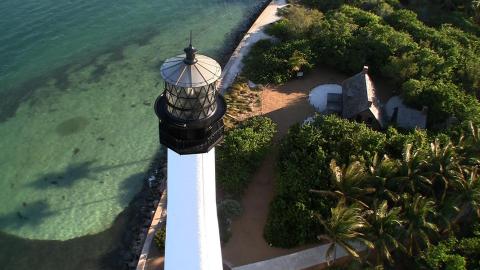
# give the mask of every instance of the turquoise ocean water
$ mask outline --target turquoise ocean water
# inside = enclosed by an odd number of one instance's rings
[[[109,269],[117,239],[125,229],[119,216],[142,187],[143,174],[158,147],[157,121],[151,105],[163,87],[157,68],[165,58],[179,54],[186,45],[190,29],[194,34],[194,43],[204,54],[219,57],[231,35],[253,11],[260,1],[252,0],[139,0],[135,1],[117,0],[68,0],[62,1],[40,0],[2,0],[0,4],[0,269]]]

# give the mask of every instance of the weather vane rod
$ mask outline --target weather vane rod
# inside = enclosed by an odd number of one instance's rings
[[[192,30],[190,30],[190,46],[192,46]]]

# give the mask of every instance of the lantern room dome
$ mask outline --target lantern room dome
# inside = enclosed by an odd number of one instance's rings
[[[202,87],[216,82],[221,77],[221,66],[213,59],[203,55],[196,55],[193,64],[186,61],[188,55],[184,54],[166,60],[161,67],[161,75],[166,82],[173,85],[186,88],[193,87]]]

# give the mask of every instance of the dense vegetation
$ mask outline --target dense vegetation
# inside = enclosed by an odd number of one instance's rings
[[[217,149],[216,161],[219,187],[229,196],[233,197],[237,197],[241,195],[247,186],[255,169],[259,166],[265,155],[270,148],[272,143],[272,138],[276,131],[276,126],[271,119],[264,117],[253,117],[238,125],[237,127],[228,131],[225,135],[224,141]]]
[[[328,179],[330,175],[328,164],[331,159],[336,159],[342,162],[348,162],[351,156],[365,157],[370,158],[372,154],[383,149],[386,139],[384,134],[371,130],[364,125],[360,125],[334,117],[317,118],[317,125],[297,125],[292,127],[280,146],[279,168],[277,183],[276,198],[272,203],[264,236],[271,245],[283,247],[290,247],[300,244],[311,242],[315,237],[319,224],[314,218],[312,210],[319,209],[327,216],[329,209],[335,201],[329,198],[319,196],[313,197],[308,190],[313,187],[327,188],[330,184],[322,179]]]
[[[454,237],[472,236],[474,224],[478,223],[478,216],[480,208],[480,176],[477,172],[480,164],[480,130],[471,124],[469,131],[455,143],[451,142],[448,136],[443,134],[432,136],[418,130],[403,135],[391,127],[386,134],[371,130],[363,124],[356,123],[333,116],[317,116],[313,123],[294,126],[281,144],[276,197],[272,203],[265,231],[265,239],[274,246],[290,247],[324,238],[333,244],[327,255],[332,256],[338,246],[342,246],[355,257],[361,257],[351,245],[352,241],[359,241],[376,251],[370,264],[381,267],[393,262],[396,256],[404,256],[403,265],[413,267],[428,266],[439,251],[429,248],[433,244],[448,238],[467,244],[476,245],[476,240],[455,240]],[[459,245],[444,252],[464,254],[468,251]],[[421,260],[416,260],[413,256],[420,253],[424,254]],[[480,249],[472,252],[480,257]]]
[[[216,163],[216,167],[218,186],[223,191],[225,199],[219,203],[217,209],[221,241],[224,243],[228,241],[231,235],[230,226],[232,220],[240,215],[242,211],[241,204],[236,200],[241,196],[248,185],[255,170],[260,166],[261,162],[272,145],[272,140],[276,130],[276,126],[271,119],[258,116],[250,118],[231,127],[226,133],[223,143],[217,148]],[[230,121],[233,123],[237,121]]]
[[[308,71],[320,65],[326,65],[348,74],[358,73],[365,64],[374,76],[386,78],[394,84],[394,93],[399,94],[408,105],[420,109],[424,106],[428,107],[428,132],[419,130],[403,133],[391,127],[384,132],[373,131],[363,124],[356,123],[333,116],[319,116],[311,123],[292,127],[280,146],[276,192],[264,231],[265,238],[272,246],[289,247],[325,240],[331,243],[326,255],[333,259],[338,246],[342,247],[360,262],[357,269],[393,267],[400,269],[477,269],[480,255],[480,236],[475,227],[479,220],[480,208],[480,176],[477,171],[480,164],[480,102],[480,3],[476,0],[447,1],[443,0],[375,0],[299,0],[282,11],[284,18],[266,29],[275,39],[258,42],[244,61],[246,77],[258,83],[283,83],[295,77],[298,71]],[[353,246],[358,241],[367,248],[367,256],[361,256]],[[451,130],[442,130],[452,118],[459,124]]]
[[[419,108],[426,105],[429,109],[428,121],[430,127],[440,127],[451,115],[461,121],[473,121],[480,124],[480,105],[476,98],[480,93],[480,37],[448,24],[443,24],[435,28],[425,25],[413,11],[401,8],[399,3],[394,0],[386,1],[345,1],[349,6],[338,0],[324,1],[312,0],[302,2],[319,9],[309,9],[299,6],[292,6],[283,12],[285,17],[267,30],[281,42],[261,41],[254,46],[251,53],[245,60],[245,73],[248,78],[261,83],[282,83],[293,77],[298,70],[306,71],[320,64],[325,64],[349,74],[359,72],[363,65],[368,65],[373,73],[390,79],[396,83],[395,91],[402,95],[409,105]]]

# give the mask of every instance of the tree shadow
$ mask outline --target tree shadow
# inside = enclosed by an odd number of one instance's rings
[[[22,206],[9,213],[5,215],[0,215],[0,228],[9,228],[14,229],[26,226],[33,227],[37,226],[41,224],[45,218],[49,217],[56,214],[50,210],[49,204],[44,200],[39,200],[27,204],[24,202]]]
[[[123,180],[122,181],[120,185],[120,193],[118,196],[118,201],[123,205],[129,204],[132,200],[132,199],[141,189],[142,188],[144,179],[146,174],[144,172],[140,172],[132,175],[128,177]]]
[[[93,167],[94,161],[88,161],[77,164],[70,165],[62,171],[58,172],[50,172],[42,175],[28,185],[33,187],[37,189],[62,188],[67,188],[73,186],[78,180],[83,179],[95,179],[93,173],[95,169]]]
[[[145,174],[144,172],[133,174],[125,179],[120,183],[121,194],[117,195],[79,204],[69,205],[57,209],[53,209],[46,200],[39,200],[32,202],[25,202],[20,206],[8,213],[0,216],[0,228],[5,229],[17,229],[23,227],[35,227],[41,225],[44,219],[52,216],[63,211],[68,211],[74,208],[85,207],[106,202],[106,201],[115,200],[123,204],[127,204],[131,202],[132,198],[141,190]],[[69,171],[77,177],[86,177],[91,175],[92,173],[114,168],[118,167],[121,165],[93,167],[91,166],[92,162],[85,162],[71,167]],[[71,182],[54,185],[49,183],[45,184],[44,177],[37,181],[39,188],[62,187],[68,187],[65,185],[73,183]],[[49,173],[47,177],[55,177],[63,174],[55,173]],[[126,166],[126,164],[122,164],[122,166]]]
[[[129,162],[121,164],[104,166],[94,166],[95,161],[88,161],[76,164],[72,164],[63,170],[58,172],[51,172],[44,174],[40,176],[35,180],[27,185],[40,190],[54,188],[68,188],[73,186],[77,182],[83,179],[95,180],[100,181],[100,180],[96,178],[96,174],[103,172],[108,171],[127,166],[131,166],[143,162],[150,160],[148,159],[144,159],[137,161]]]

